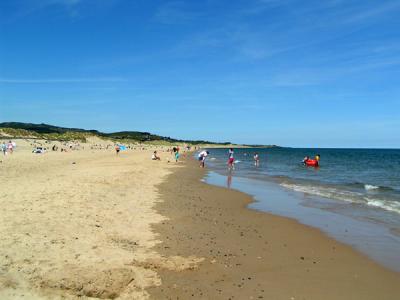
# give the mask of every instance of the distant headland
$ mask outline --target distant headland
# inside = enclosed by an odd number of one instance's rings
[[[224,147],[232,146],[245,147],[258,147],[267,148],[280,147],[276,145],[249,145],[237,144],[230,142],[217,142],[202,140],[190,140],[167,137],[147,132],[137,131],[123,131],[107,133],[92,129],[90,130],[78,128],[70,128],[51,125],[43,123],[39,124],[19,122],[4,122],[0,124],[0,138],[27,138],[53,140],[66,141],[74,140],[85,141],[88,137],[95,136],[102,139],[108,139],[123,142],[127,141],[144,143],[148,142],[171,143],[182,143],[196,145],[206,145]]]

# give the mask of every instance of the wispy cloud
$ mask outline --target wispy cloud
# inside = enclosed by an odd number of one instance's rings
[[[154,15],[154,20],[161,23],[168,24],[177,24],[186,23],[194,20],[200,17],[202,14],[197,11],[195,11],[187,5],[187,3],[183,1],[172,1],[163,4],[159,6]]]
[[[338,42],[339,47],[347,37],[353,35],[371,25],[394,16],[400,9],[400,1],[390,1],[384,0],[379,3],[373,1],[335,0],[318,1],[312,0],[305,2],[297,0],[259,0],[255,1],[249,1],[242,5],[242,9],[235,9],[225,15],[224,25],[218,28],[209,29],[189,36],[178,44],[176,48],[184,56],[194,56],[206,53],[212,54],[222,50],[227,53],[226,58],[233,60],[267,60],[275,56],[285,55],[289,52],[302,51],[309,48],[311,54],[313,48],[319,48],[324,51],[324,45]],[[314,57],[318,58],[324,52],[314,53]],[[260,27],[260,19],[263,15],[265,18]],[[257,16],[250,16],[250,14],[260,14]],[[276,18],[277,14],[281,18]]]
[[[318,85],[327,80],[327,74],[325,74],[320,70],[292,70],[290,71],[282,72],[265,81],[267,86],[280,87],[294,87],[311,86]],[[323,74],[325,76],[319,76]]]
[[[23,78],[25,79],[17,78],[0,78],[0,83],[7,84],[48,84],[71,83],[88,83],[111,82],[123,82],[128,80],[123,78],[103,77],[105,78],[49,78],[33,79],[29,79]]]
[[[103,9],[107,9],[111,6],[115,5],[119,0],[13,0],[9,8],[10,9],[7,15],[2,15],[0,10],[0,22],[5,23],[10,23],[18,21],[29,16],[34,16],[46,11],[52,12],[52,16],[60,17],[61,16],[73,19],[80,18],[84,14],[81,12],[90,13]]]
[[[400,9],[400,2],[396,0],[394,1],[377,3],[366,7],[361,8],[357,8],[353,11],[349,12],[345,15],[341,21],[344,23],[351,23],[362,22],[377,18],[389,13],[394,13]]]
[[[329,66],[323,66],[303,68],[280,70],[280,72],[268,78],[264,79],[264,81],[267,86],[278,87],[300,87],[322,85],[334,82],[343,82],[344,78],[349,78],[349,76],[361,76],[367,72],[377,72],[381,70],[385,70],[387,68],[396,67],[400,65],[400,58],[385,58],[381,59],[362,61],[355,63],[350,63],[339,65],[335,67]]]
[[[259,14],[263,13],[268,10],[284,6],[288,6],[292,4],[295,0],[258,0],[254,1],[249,1],[247,5],[247,7],[242,10],[241,11],[242,14],[247,14],[252,15]]]
[[[260,29],[241,23],[236,24],[231,24],[219,29],[211,30],[192,35],[181,41],[176,46],[174,51],[183,57],[194,56],[202,56],[206,53],[208,54],[219,53],[222,49],[226,54],[225,59],[232,61],[236,61],[248,60],[252,61],[263,60],[291,51],[307,46],[311,45],[316,42],[312,40],[305,40],[307,41],[287,37],[296,34],[288,32],[285,36],[278,34],[274,34],[281,32],[282,28],[277,28],[276,24]]]
[[[59,7],[63,8],[68,15],[73,16],[77,15],[78,11],[77,10],[77,6],[81,4],[84,0],[26,0],[20,1],[22,0],[16,0],[14,3],[14,14],[9,16],[8,15],[8,19],[12,21],[31,15],[52,7]]]

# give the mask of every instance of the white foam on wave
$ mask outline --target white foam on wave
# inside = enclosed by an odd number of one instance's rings
[[[348,202],[361,202],[356,200],[358,196],[359,198],[362,194],[340,190],[334,188],[328,187],[323,187],[321,186],[317,187],[306,185],[301,185],[286,183],[281,183],[281,186],[295,191],[304,193],[323,197],[328,198],[332,198]]]
[[[364,187],[367,191],[370,190],[374,190],[379,189],[379,186],[369,185],[371,184],[365,184]]]
[[[400,214],[400,204],[399,202],[384,200],[372,199],[368,199],[367,197],[367,205],[374,207],[385,209],[385,210],[393,212],[398,213]]]
[[[343,190],[339,190],[335,188],[321,186],[315,187],[307,185],[302,185],[287,183],[281,183],[281,186],[295,191],[317,196],[338,200],[347,202],[351,203],[355,203],[367,205],[373,207],[382,209],[400,214],[400,202],[387,200],[375,199],[370,198],[365,196],[365,194]]]

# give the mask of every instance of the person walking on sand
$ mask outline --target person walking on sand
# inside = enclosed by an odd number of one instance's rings
[[[260,166],[259,165],[259,157],[258,153],[255,153],[254,156],[254,162],[256,167]]]
[[[116,154],[118,157],[120,150],[120,146],[117,144],[115,147]]]
[[[13,145],[12,141],[9,141],[8,145],[7,143],[7,150],[9,154],[12,154],[13,152]]]
[[[180,156],[179,149],[178,147],[175,153],[175,161],[178,162]]]
[[[230,170],[234,170],[234,153],[233,148],[230,148],[228,152],[228,169]]]

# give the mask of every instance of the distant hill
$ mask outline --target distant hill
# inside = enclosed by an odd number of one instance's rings
[[[4,123],[0,123],[0,128],[25,129],[24,130],[32,131],[41,134],[57,133],[76,132],[89,133],[98,134],[100,133],[96,130],[87,130],[75,128],[68,128],[55,126],[42,123],[42,124],[23,123],[21,122],[2,122]]]
[[[3,136],[40,138],[59,140],[86,140],[87,137],[94,136],[116,140],[130,140],[139,142],[160,141],[175,143],[204,144],[208,144],[229,145],[231,142],[221,143],[199,140],[184,140],[161,136],[149,133],[150,132],[129,131],[125,131],[110,133],[105,133],[95,130],[88,130],[76,128],[68,128],[50,125],[48,124],[37,124],[17,122],[4,122],[0,124],[0,133],[3,133]]]

